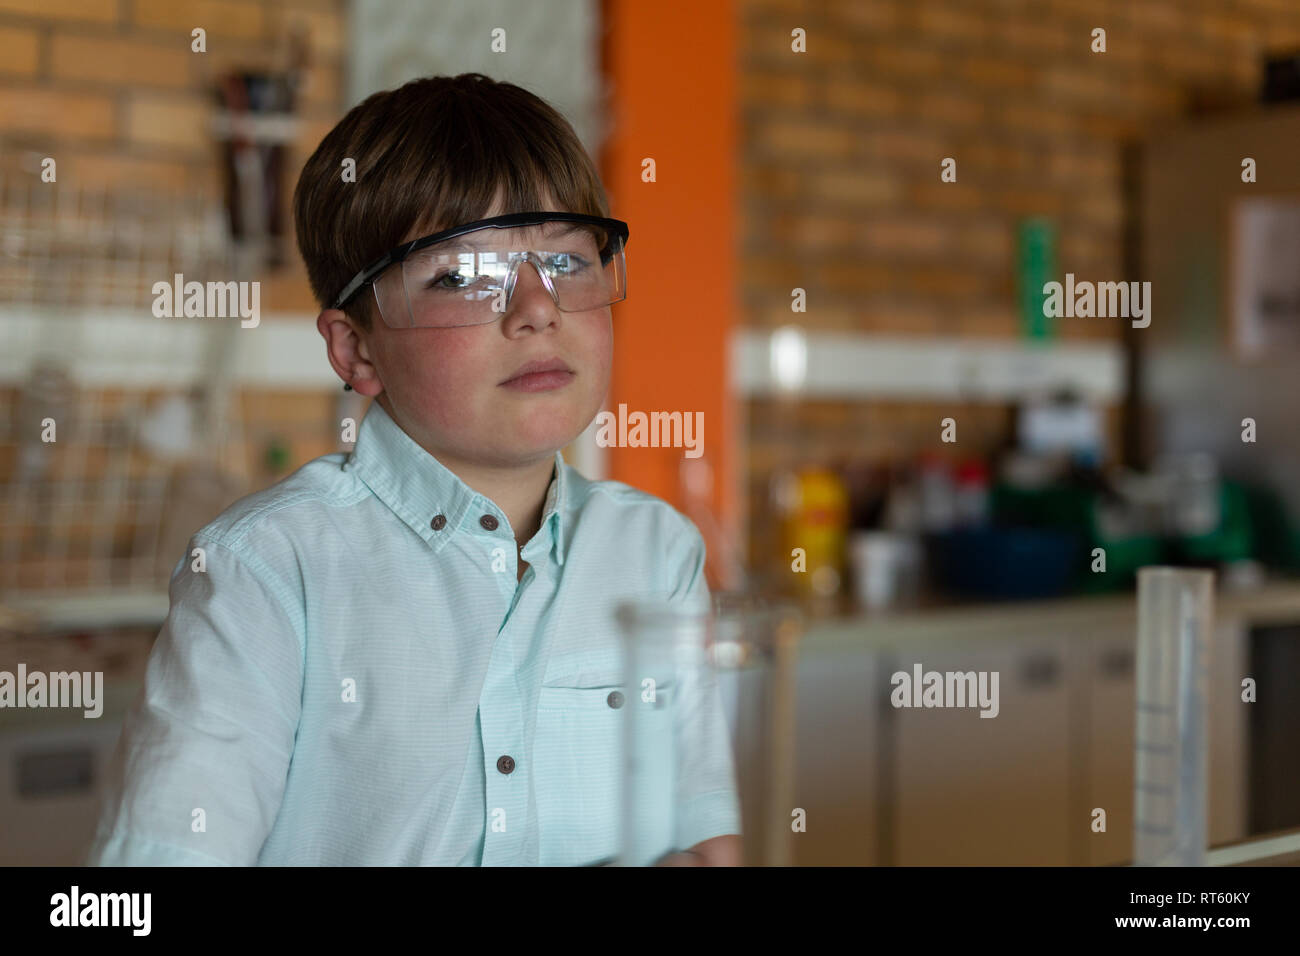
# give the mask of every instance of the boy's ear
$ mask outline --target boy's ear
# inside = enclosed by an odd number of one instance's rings
[[[367,332],[353,319],[340,309],[324,309],[318,316],[316,325],[326,344],[327,357],[332,367],[343,382],[357,392],[372,397],[383,391],[371,360],[371,349]]]

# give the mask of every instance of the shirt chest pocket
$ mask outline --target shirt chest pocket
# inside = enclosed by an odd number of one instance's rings
[[[590,671],[549,681],[540,688],[535,741],[535,773],[539,826],[539,863],[554,866],[585,865],[618,856],[621,846],[624,776],[628,753],[627,709],[636,705],[634,728],[635,778],[641,799],[638,830],[667,852],[671,847],[673,769],[671,718],[671,684],[655,687],[654,702],[643,701],[639,688],[634,694],[620,679],[621,673]],[[646,794],[647,778],[652,792]]]

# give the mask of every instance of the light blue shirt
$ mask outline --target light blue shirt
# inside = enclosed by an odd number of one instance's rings
[[[620,848],[623,721],[628,706],[645,706],[640,688],[625,680],[616,605],[627,599],[663,600],[701,614],[709,609],[704,543],[695,525],[664,501],[620,482],[587,480],[557,454],[540,527],[521,551],[530,566],[520,581],[515,536],[502,509],[463,482],[401,430],[377,402],[361,422],[353,452],[319,457],[274,486],[240,500],[195,534],[170,579],[170,611],[149,658],[143,691],[128,714],[108,776],[106,798],[88,860],[91,865],[584,865],[618,855]],[[659,808],[663,853],[741,830],[729,734],[715,677],[705,668],[667,692],[672,720],[671,796]]]

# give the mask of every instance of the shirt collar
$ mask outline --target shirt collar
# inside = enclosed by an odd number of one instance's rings
[[[464,531],[513,539],[506,515],[492,500],[475,491],[414,440],[390,416],[379,402],[373,400],[359,427],[354,448],[346,464],[374,494],[439,554],[454,534]],[[533,563],[541,546],[534,544],[548,527],[557,563],[564,564],[563,513],[569,479],[562,451],[555,451],[554,467],[537,536],[525,544],[523,557]],[[498,527],[490,532],[480,524],[480,517],[490,514],[498,520]],[[434,528],[436,515],[444,519],[439,530]]]

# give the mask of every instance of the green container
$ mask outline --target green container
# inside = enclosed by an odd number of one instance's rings
[[[1208,534],[1167,539],[1158,536],[1106,537],[1097,522],[1097,494],[1091,490],[1059,486],[1027,491],[995,482],[991,490],[991,516],[996,523],[1025,525],[1075,532],[1085,542],[1074,586],[1079,594],[1107,593],[1133,587],[1138,569],[1143,566],[1166,563],[1172,560],[1211,563],[1256,559],[1273,569],[1300,573],[1300,531],[1277,494],[1265,486],[1223,480],[1220,487],[1221,520],[1217,528]],[[1091,569],[1093,548],[1105,549],[1106,573],[1094,573]]]
[[[1259,485],[1241,485],[1241,491],[1254,535],[1256,557],[1272,568],[1300,572],[1300,530],[1291,519],[1281,498],[1270,487]]]

